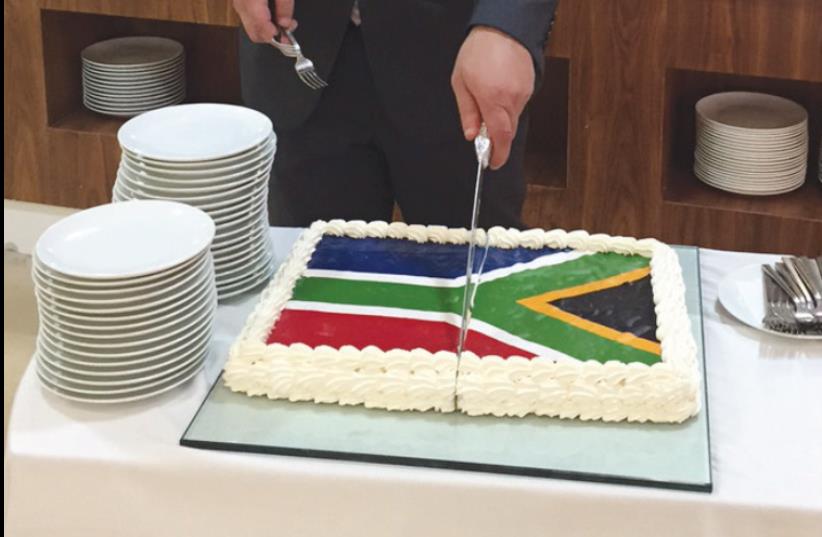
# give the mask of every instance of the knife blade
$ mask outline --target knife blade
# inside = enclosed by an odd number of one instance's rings
[[[476,287],[478,282],[474,275],[480,205],[484,171],[488,166],[491,150],[491,143],[484,122],[481,127],[480,132],[474,141],[475,150],[477,158],[477,169],[475,183],[473,206],[466,264],[466,281],[463,300],[461,323],[457,348],[457,367],[463,353],[467,331],[476,294]],[[488,249],[486,240],[485,254],[478,270],[478,276],[481,275]]]

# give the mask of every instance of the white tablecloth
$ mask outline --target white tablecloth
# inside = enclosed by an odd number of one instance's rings
[[[219,371],[229,345],[256,299],[221,307],[215,352],[205,371],[183,388],[153,400],[122,406],[96,407],[64,401],[40,389],[32,365],[20,383],[10,422],[4,475],[6,536],[152,536],[329,535],[362,537],[368,535],[500,535],[715,536],[822,536],[822,344],[771,337],[733,321],[716,303],[717,284],[730,269],[773,257],[703,250],[702,262],[714,486],[713,494],[398,466],[197,450],[178,446],[179,439]],[[295,230],[274,229],[273,236],[278,258],[282,259],[295,235]]]

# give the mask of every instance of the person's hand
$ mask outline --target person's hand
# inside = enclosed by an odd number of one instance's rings
[[[512,142],[516,132],[520,115],[533,92],[535,76],[532,58],[524,46],[506,34],[492,28],[479,26],[472,29],[459,51],[451,78],[451,82],[456,98],[464,134],[467,140],[473,140],[479,132],[481,122],[485,121],[492,144],[490,163],[491,169],[498,169],[508,160]]]
[[[233,5],[241,20],[243,26],[247,34],[252,41],[258,43],[269,43],[279,33],[273,21],[276,20],[277,25],[292,31],[296,28],[296,22],[293,18],[295,0],[275,0],[273,17],[270,9],[268,0],[233,0]]]

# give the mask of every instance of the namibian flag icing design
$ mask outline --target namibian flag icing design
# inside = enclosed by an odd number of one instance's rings
[[[563,360],[568,359],[652,363],[660,362],[660,344],[655,338],[656,325],[647,257],[571,250],[491,247],[488,251],[466,342],[466,349],[481,356],[541,356]],[[366,347],[373,344],[383,350],[424,348],[429,351],[456,351],[465,278],[466,245],[423,243],[407,240],[323,236],[268,337],[268,343]]]

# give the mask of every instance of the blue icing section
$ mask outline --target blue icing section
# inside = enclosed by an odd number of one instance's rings
[[[346,237],[325,236],[320,240],[307,268],[357,272],[366,272],[444,278],[453,278],[465,275],[465,268],[467,249],[465,245],[427,243],[418,243],[410,240],[365,238],[357,239]],[[564,250],[548,248],[537,249],[521,248],[510,249],[490,248],[485,264],[484,272],[526,262]],[[478,266],[484,251],[481,247],[476,250],[476,266]]]

